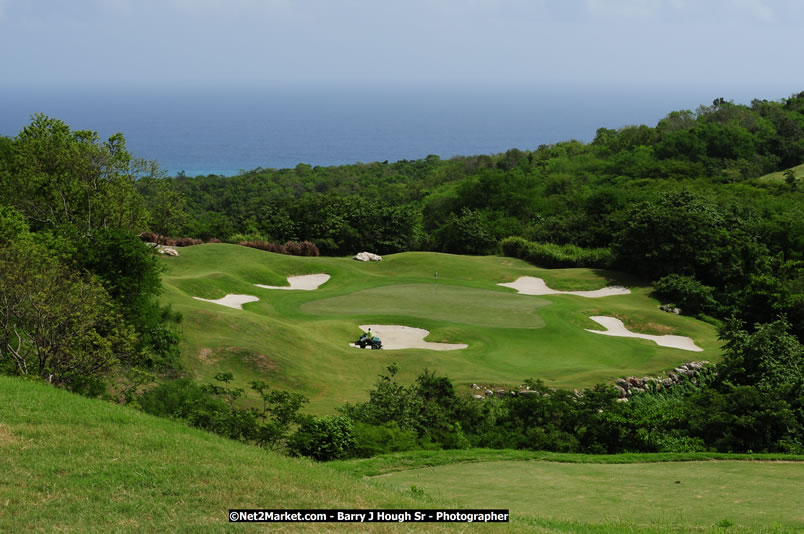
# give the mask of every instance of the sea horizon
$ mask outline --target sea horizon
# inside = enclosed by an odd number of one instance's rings
[[[104,139],[121,131],[133,156],[156,161],[168,175],[232,175],[257,168],[292,168],[300,163],[321,166],[420,159],[432,154],[442,158],[501,153],[513,148],[528,150],[568,140],[592,141],[598,128],[619,128],[634,124],[654,125],[670,112],[710,104],[717,97],[748,105],[752,99],[781,100],[803,89],[762,86],[629,85],[553,84],[522,86],[497,86],[490,84],[414,85],[416,84],[282,84],[256,86],[136,87],[0,88],[0,135],[13,137],[30,122],[31,115],[41,113],[65,121],[74,130],[94,130]]]

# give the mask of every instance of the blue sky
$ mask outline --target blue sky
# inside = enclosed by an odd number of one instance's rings
[[[0,0],[0,86],[108,85],[157,86],[228,85],[286,83],[340,84],[359,83],[409,83],[424,84],[479,83],[506,85],[582,83],[596,84],[721,85],[780,87],[779,98],[804,89],[804,39],[800,30],[804,15],[804,0],[246,0]]]

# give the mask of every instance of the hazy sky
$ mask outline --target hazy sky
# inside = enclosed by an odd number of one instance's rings
[[[0,0],[0,87],[100,84],[172,85],[307,82],[320,83],[487,83],[504,85],[585,82],[604,84],[654,83],[679,85],[725,83],[787,88],[779,97],[804,89],[804,0]]]

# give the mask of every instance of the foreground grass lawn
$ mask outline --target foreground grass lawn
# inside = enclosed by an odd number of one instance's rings
[[[49,386],[0,376],[0,532],[87,533],[132,532],[235,532],[252,531],[337,532],[463,531],[465,524],[429,524],[423,529],[414,525],[378,524],[228,524],[228,508],[389,508],[398,509],[423,507],[425,501],[398,492],[382,489],[305,460],[292,459],[186,427],[181,424],[148,416],[132,409],[79,397]],[[515,531],[529,531],[529,525],[521,523],[505,525]],[[477,525],[481,532],[494,532],[494,528]],[[445,503],[427,501],[433,507],[446,507]]]
[[[678,527],[708,527],[725,520],[747,528],[771,526],[774,522],[789,528],[804,529],[804,463],[725,461],[635,464],[575,464],[540,462],[500,461],[494,462],[451,465],[395,472],[373,478],[384,485],[401,488],[415,486],[434,498],[454,500],[469,508],[482,506],[510,508],[512,513],[552,519],[600,523],[626,521],[644,526],[663,525]]]
[[[692,532],[804,532],[804,460],[803,456],[705,453],[590,455],[504,450],[473,449],[462,451],[416,451],[331,463],[330,467],[358,478],[367,478],[381,487],[401,489],[414,487],[431,498],[452,500],[460,506],[484,506],[509,508],[512,514],[535,518],[540,522],[551,521],[604,529],[617,525],[625,531],[631,528]]]
[[[161,259],[165,267],[163,301],[184,315],[182,342],[185,366],[198,380],[209,381],[218,372],[234,372],[237,385],[247,389],[249,380],[262,379],[277,387],[299,392],[311,398],[310,412],[330,413],[345,401],[363,400],[379,373],[394,361],[400,364],[402,381],[412,381],[425,367],[447,376],[458,386],[478,384],[514,386],[529,378],[540,378],[550,386],[578,388],[624,376],[657,373],[692,359],[719,360],[720,352],[715,327],[692,318],[664,313],[649,295],[650,288],[614,272],[585,269],[542,270],[519,260],[501,257],[474,257],[432,253],[406,253],[387,256],[379,263],[361,263],[348,258],[307,258],[278,255],[235,245],[216,244],[182,248],[179,257]],[[347,346],[360,334],[359,324],[397,324],[430,330],[428,341],[469,344],[466,350],[439,352],[418,349],[362,351]],[[601,336],[584,332],[584,328],[598,329],[590,315],[619,316],[634,331],[655,334],[677,334],[691,337],[705,352],[697,353],[661,347],[650,341]],[[526,296],[495,284],[514,280],[521,276],[542,276],[550,287],[563,290],[590,290],[618,283],[630,287],[633,294],[595,299],[568,295]],[[280,291],[257,288],[254,284],[287,285],[286,276],[327,273],[331,280],[315,291]],[[261,299],[238,310],[196,300],[192,296],[217,299],[229,293],[255,295]]]

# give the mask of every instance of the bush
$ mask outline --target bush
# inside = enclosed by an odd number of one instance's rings
[[[718,305],[714,297],[714,288],[703,284],[693,277],[675,274],[671,274],[661,278],[654,283],[655,294],[662,299],[669,300],[688,314],[695,315],[700,313],[717,315]]]
[[[352,428],[352,421],[346,416],[330,416],[320,418],[310,417],[303,421],[298,429],[289,440],[288,445],[290,453],[299,456],[305,456],[320,461],[325,461],[345,458],[352,454],[355,443]]]
[[[417,433],[413,430],[402,430],[397,423],[392,421],[382,425],[374,425],[362,423],[356,423],[352,426],[355,442],[353,455],[357,457],[371,457],[381,454],[406,451],[418,448]]]
[[[505,238],[501,243],[504,256],[519,258],[539,266],[549,268],[584,267],[607,268],[612,264],[614,256],[609,248],[585,248],[574,245],[559,245],[551,243],[544,243],[532,242],[516,236]]]
[[[142,241],[149,243],[159,243],[163,245],[183,247],[202,244],[204,242],[200,239],[185,237],[174,238],[166,236],[162,236],[153,232],[144,232],[138,235]]]
[[[182,237],[178,238],[175,238],[175,246],[182,247],[198,245],[203,243],[203,240],[187,237]]]

